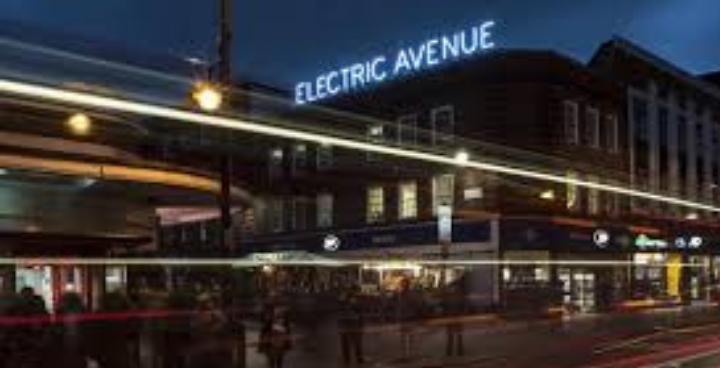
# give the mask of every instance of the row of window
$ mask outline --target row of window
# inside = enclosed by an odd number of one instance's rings
[[[617,117],[613,114],[609,114],[603,117],[597,108],[587,107],[584,110],[584,119],[580,120],[580,109],[578,103],[574,101],[564,101],[563,106],[563,115],[565,135],[567,143],[575,145],[584,144],[596,149],[600,149],[605,148],[608,152],[615,153],[619,152],[619,126]]]
[[[400,183],[397,187],[397,218],[403,220],[417,218],[419,205],[418,194],[418,185],[416,181],[407,181]],[[374,185],[367,188],[366,197],[366,221],[369,223],[375,223],[384,221],[388,219],[387,212],[385,187],[378,185]],[[452,206],[454,202],[455,186],[455,176],[452,174],[441,174],[432,178],[432,207],[434,215],[438,207],[442,205],[447,205]]]
[[[295,172],[309,168],[311,163],[311,153],[307,144],[303,143],[297,143],[288,148],[275,147],[268,152],[268,170],[272,176],[277,176],[282,174],[285,166],[286,158],[286,152],[290,150],[290,169]],[[334,164],[334,160],[332,146],[328,145],[320,145],[315,147],[315,160],[314,164],[316,168],[321,170],[329,168]]]
[[[397,120],[395,126],[384,124],[378,124],[368,127],[367,134],[370,141],[374,143],[391,142],[395,142],[402,145],[416,145],[420,141],[426,141],[421,137],[419,137],[420,125],[420,114],[413,113],[400,116]],[[452,105],[445,105],[432,109],[430,112],[429,128],[430,132],[429,142],[433,145],[444,145],[453,143],[455,124],[455,111]]]

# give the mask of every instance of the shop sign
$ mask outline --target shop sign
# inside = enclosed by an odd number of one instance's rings
[[[675,247],[679,249],[698,249],[702,246],[704,241],[702,237],[698,236],[691,236],[687,237],[677,237],[675,240]]]
[[[609,245],[611,237],[610,236],[609,232],[603,229],[598,229],[594,231],[593,236],[593,241],[595,245],[599,248],[605,248]]]
[[[323,240],[323,249],[327,251],[333,252],[339,250],[341,244],[341,240],[336,235],[332,234],[327,234]]]
[[[634,242],[635,246],[641,249],[664,249],[668,248],[668,243],[665,239],[653,238],[645,234],[641,234],[636,237]]]
[[[494,48],[493,35],[492,31],[495,21],[485,21],[476,26],[450,34],[442,35],[421,42],[413,46],[403,47],[391,54],[380,54],[366,60],[335,69],[321,74],[309,81],[303,81],[296,84],[295,89],[295,103],[299,105],[315,102],[327,98],[376,84],[411,73],[420,71],[456,60],[469,57]]]
[[[437,211],[438,219],[438,241],[441,243],[448,243],[452,241],[452,206],[446,205],[439,206]]]

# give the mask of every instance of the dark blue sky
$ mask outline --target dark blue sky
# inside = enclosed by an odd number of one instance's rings
[[[412,44],[432,35],[464,28],[483,20],[496,19],[496,42],[503,47],[553,48],[585,61],[600,43],[615,34],[625,36],[676,64],[695,73],[720,69],[720,0],[375,0],[235,0],[237,72],[247,77],[288,88],[296,81],[314,76],[317,72],[358,60],[393,49],[401,42]],[[205,56],[213,51],[215,35],[216,0],[1,0],[0,18],[56,29],[94,39],[114,40],[141,49],[150,49],[163,54]]]

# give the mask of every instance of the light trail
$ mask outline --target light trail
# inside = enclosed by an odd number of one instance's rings
[[[666,267],[705,268],[702,264],[692,263],[670,264],[651,264],[631,261],[615,260],[476,260],[472,259],[454,260],[402,259],[336,259],[332,258],[321,260],[260,260],[221,258],[120,258],[116,257],[108,258],[14,257],[0,258],[0,265],[9,265],[30,267],[37,266],[95,265],[112,266],[160,266],[193,267],[207,266],[220,267],[251,267],[274,266],[320,266],[327,267],[366,266],[370,267],[381,266],[401,267],[458,266],[548,266],[552,265],[565,266],[613,267],[634,265],[640,267]]]
[[[263,124],[243,119],[209,115],[171,107],[110,97],[29,83],[0,79],[0,92],[28,98],[38,98],[73,105],[110,110],[121,113],[129,113],[212,126],[293,140],[297,140],[386,155],[405,158],[439,164],[470,168],[507,175],[582,187],[656,201],[704,211],[720,212],[720,207],[713,206],[676,197],[672,197],[609,184],[598,183],[532,170],[474,160],[459,160],[454,157],[420,151],[388,146],[329,135]]]

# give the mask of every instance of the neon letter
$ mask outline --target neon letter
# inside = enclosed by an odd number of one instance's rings
[[[365,83],[364,78],[364,68],[363,64],[356,64],[351,67],[351,84],[353,88],[355,88],[357,82],[361,86]]]
[[[372,62],[371,68],[372,74],[372,78],[376,81],[382,81],[386,78],[387,74],[385,70],[383,69],[379,74],[378,69],[379,64],[383,64],[386,62],[386,58],[384,56],[380,56],[375,58]]]
[[[406,54],[404,50],[401,50],[398,54],[394,68],[394,74],[398,74],[401,70],[402,69],[410,70],[411,68]]]
[[[452,40],[445,36],[442,39],[442,58],[447,59],[449,53],[454,58],[458,57],[459,53],[459,36],[457,33],[453,35]]]
[[[480,45],[483,50],[491,49],[495,47],[494,41],[488,39],[492,36],[490,28],[494,27],[495,23],[494,21],[488,21],[483,23],[480,27]]]
[[[412,63],[415,69],[416,70],[420,69],[424,57],[426,45],[422,44],[418,50],[418,54],[415,54],[412,48],[408,49],[408,52],[412,61]]]
[[[473,27],[471,31],[472,33],[471,38],[472,36],[472,41],[470,46],[467,45],[467,33],[468,32],[464,31],[460,33],[461,41],[461,50],[463,54],[468,55],[472,54],[477,50],[479,38],[478,35],[478,27]]]
[[[317,78],[316,83],[316,93],[318,98],[321,99],[325,97],[326,97],[326,83],[327,85],[326,75],[321,75]]]
[[[327,84],[328,90],[331,95],[335,95],[341,91],[341,87],[333,87],[334,82],[333,82],[338,76],[338,72],[334,71],[333,71],[327,74]]]
[[[296,85],[295,90],[295,102],[297,105],[301,105],[306,103],[306,102],[303,96],[303,85],[306,83],[302,82]]]
[[[426,49],[427,47],[426,56],[426,63],[431,66],[433,65],[437,65],[439,62],[436,56],[437,52],[437,47],[439,43],[440,42],[436,39],[432,39],[426,43]]]
[[[348,67],[341,69],[342,79],[342,89],[344,90],[348,90],[349,88],[349,84],[350,68]]]

